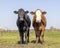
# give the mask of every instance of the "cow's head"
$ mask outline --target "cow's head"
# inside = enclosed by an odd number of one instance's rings
[[[34,12],[32,11],[29,13],[36,17],[35,20],[36,18],[36,22],[41,22],[42,16],[43,15],[47,14],[46,13],[45,11],[43,12],[39,9],[38,9]]]
[[[17,10],[19,11],[14,11],[15,14],[18,14],[18,18],[20,21],[24,21],[25,15],[30,11],[24,11],[24,9],[20,8],[22,9]]]

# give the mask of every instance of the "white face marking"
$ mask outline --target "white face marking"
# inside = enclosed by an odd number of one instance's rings
[[[36,22],[41,22],[41,14],[42,14],[40,10],[37,10],[36,13]]]

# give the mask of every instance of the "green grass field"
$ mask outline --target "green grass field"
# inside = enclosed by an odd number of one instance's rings
[[[30,32],[30,43],[27,44],[29,45],[23,44],[24,45],[18,44],[16,43],[20,40],[19,36],[19,32],[0,32],[0,48],[60,48],[60,32],[45,32],[45,43],[43,45],[39,43],[37,44],[31,42],[34,40],[36,40],[35,36],[35,32]]]

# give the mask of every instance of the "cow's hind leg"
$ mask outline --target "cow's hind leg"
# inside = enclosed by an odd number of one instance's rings
[[[26,45],[28,43],[29,37],[29,35],[28,28],[25,33],[25,39]]]
[[[40,31],[37,31],[36,34],[36,43],[38,43],[40,39]]]
[[[41,43],[41,38],[40,40],[41,34],[41,29],[39,32],[40,36],[39,34],[39,38],[38,42]]]

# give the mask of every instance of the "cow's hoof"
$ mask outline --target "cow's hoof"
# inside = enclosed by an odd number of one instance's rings
[[[28,41],[25,41],[25,44],[28,44]]]
[[[28,42],[25,42],[25,44],[28,44]]]
[[[41,40],[38,40],[38,43],[41,43]]]
[[[18,41],[18,44],[24,44],[24,42]]]
[[[36,40],[36,45],[38,43]]]
[[[42,44],[46,43],[44,42],[46,41],[42,41]]]
[[[22,44],[22,42],[20,41],[18,41],[18,44]]]
[[[28,41],[27,41],[28,43],[30,42]]]

